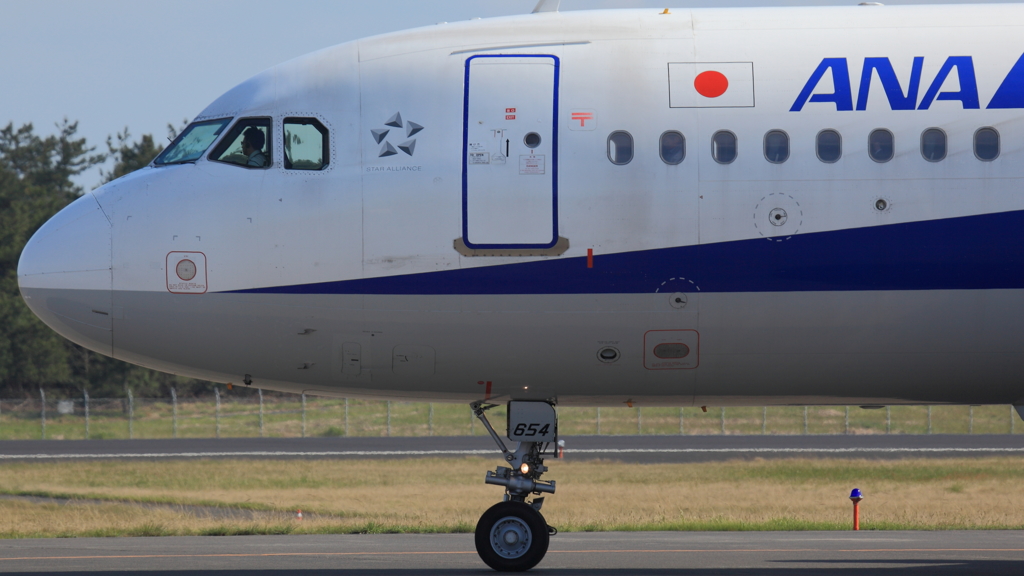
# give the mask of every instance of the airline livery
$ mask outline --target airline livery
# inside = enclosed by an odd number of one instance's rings
[[[507,494],[480,519],[475,540],[482,559],[498,570],[527,570],[543,558],[551,532],[539,510],[556,483],[539,479],[557,441],[556,406],[1024,404],[1024,5],[593,11],[558,13],[557,2],[543,0],[531,15],[435,25],[335,46],[274,67],[233,88],[203,110],[151,165],[84,195],[47,222],[26,245],[18,270],[23,297],[40,319],[76,343],[114,358],[190,377],[307,394],[471,403],[510,463],[485,477]],[[485,418],[487,409],[508,402],[507,447]]]

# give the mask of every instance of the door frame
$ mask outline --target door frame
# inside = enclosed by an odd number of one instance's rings
[[[462,177],[462,237],[456,240],[455,246],[458,251],[467,255],[538,255],[547,254],[551,251],[560,254],[568,248],[568,241],[558,236],[558,129],[560,65],[560,58],[551,54],[496,54],[492,55],[474,55],[466,59],[465,63],[463,115]],[[552,210],[552,241],[540,244],[477,244],[468,242],[468,153],[470,86],[470,68],[473,60],[485,58],[547,58],[553,60],[554,70],[552,105],[552,155],[551,170]]]

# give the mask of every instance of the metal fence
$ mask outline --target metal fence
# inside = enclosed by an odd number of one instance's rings
[[[42,389],[39,398],[0,399],[0,439],[110,439],[212,437],[439,436],[487,434],[466,405],[322,398],[244,390],[227,391],[217,387],[212,397],[178,398],[173,392],[170,398],[138,398],[129,391],[125,398],[98,398],[48,399]],[[562,435],[598,434],[603,435],[677,434],[682,435],[737,434],[925,434],[937,433],[986,434],[1024,433],[1024,426],[1019,426],[1012,406],[897,406],[871,410],[845,406],[791,407],[737,407],[708,409],[689,407],[620,407],[610,408],[559,407],[559,428]],[[502,406],[488,413],[499,428],[505,414]]]

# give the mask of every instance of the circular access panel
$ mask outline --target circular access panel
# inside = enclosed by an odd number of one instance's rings
[[[799,233],[803,226],[804,218],[804,210],[799,201],[789,194],[776,192],[768,194],[760,199],[754,207],[752,223],[760,236],[775,242],[780,242],[786,240]]]
[[[184,281],[189,281],[195,278],[197,270],[195,263],[188,259],[182,259],[176,266],[176,273],[179,278]]]

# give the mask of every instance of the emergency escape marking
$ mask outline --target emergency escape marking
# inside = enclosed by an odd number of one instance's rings
[[[516,108],[512,107],[514,108],[505,108],[505,120],[516,120]]]
[[[505,136],[506,129],[492,129],[488,131],[487,138],[483,141],[467,143],[467,163],[470,165],[504,165],[506,162],[506,157],[511,144],[510,139]]]
[[[668,63],[670,108],[727,107],[751,107],[755,106],[753,62],[681,62],[683,63]]]
[[[519,175],[541,175],[545,174],[545,155],[521,155],[520,160]]]
[[[169,252],[166,257],[165,271],[167,288],[169,292],[177,294],[204,294],[207,290],[207,267],[205,254],[198,252]]]

